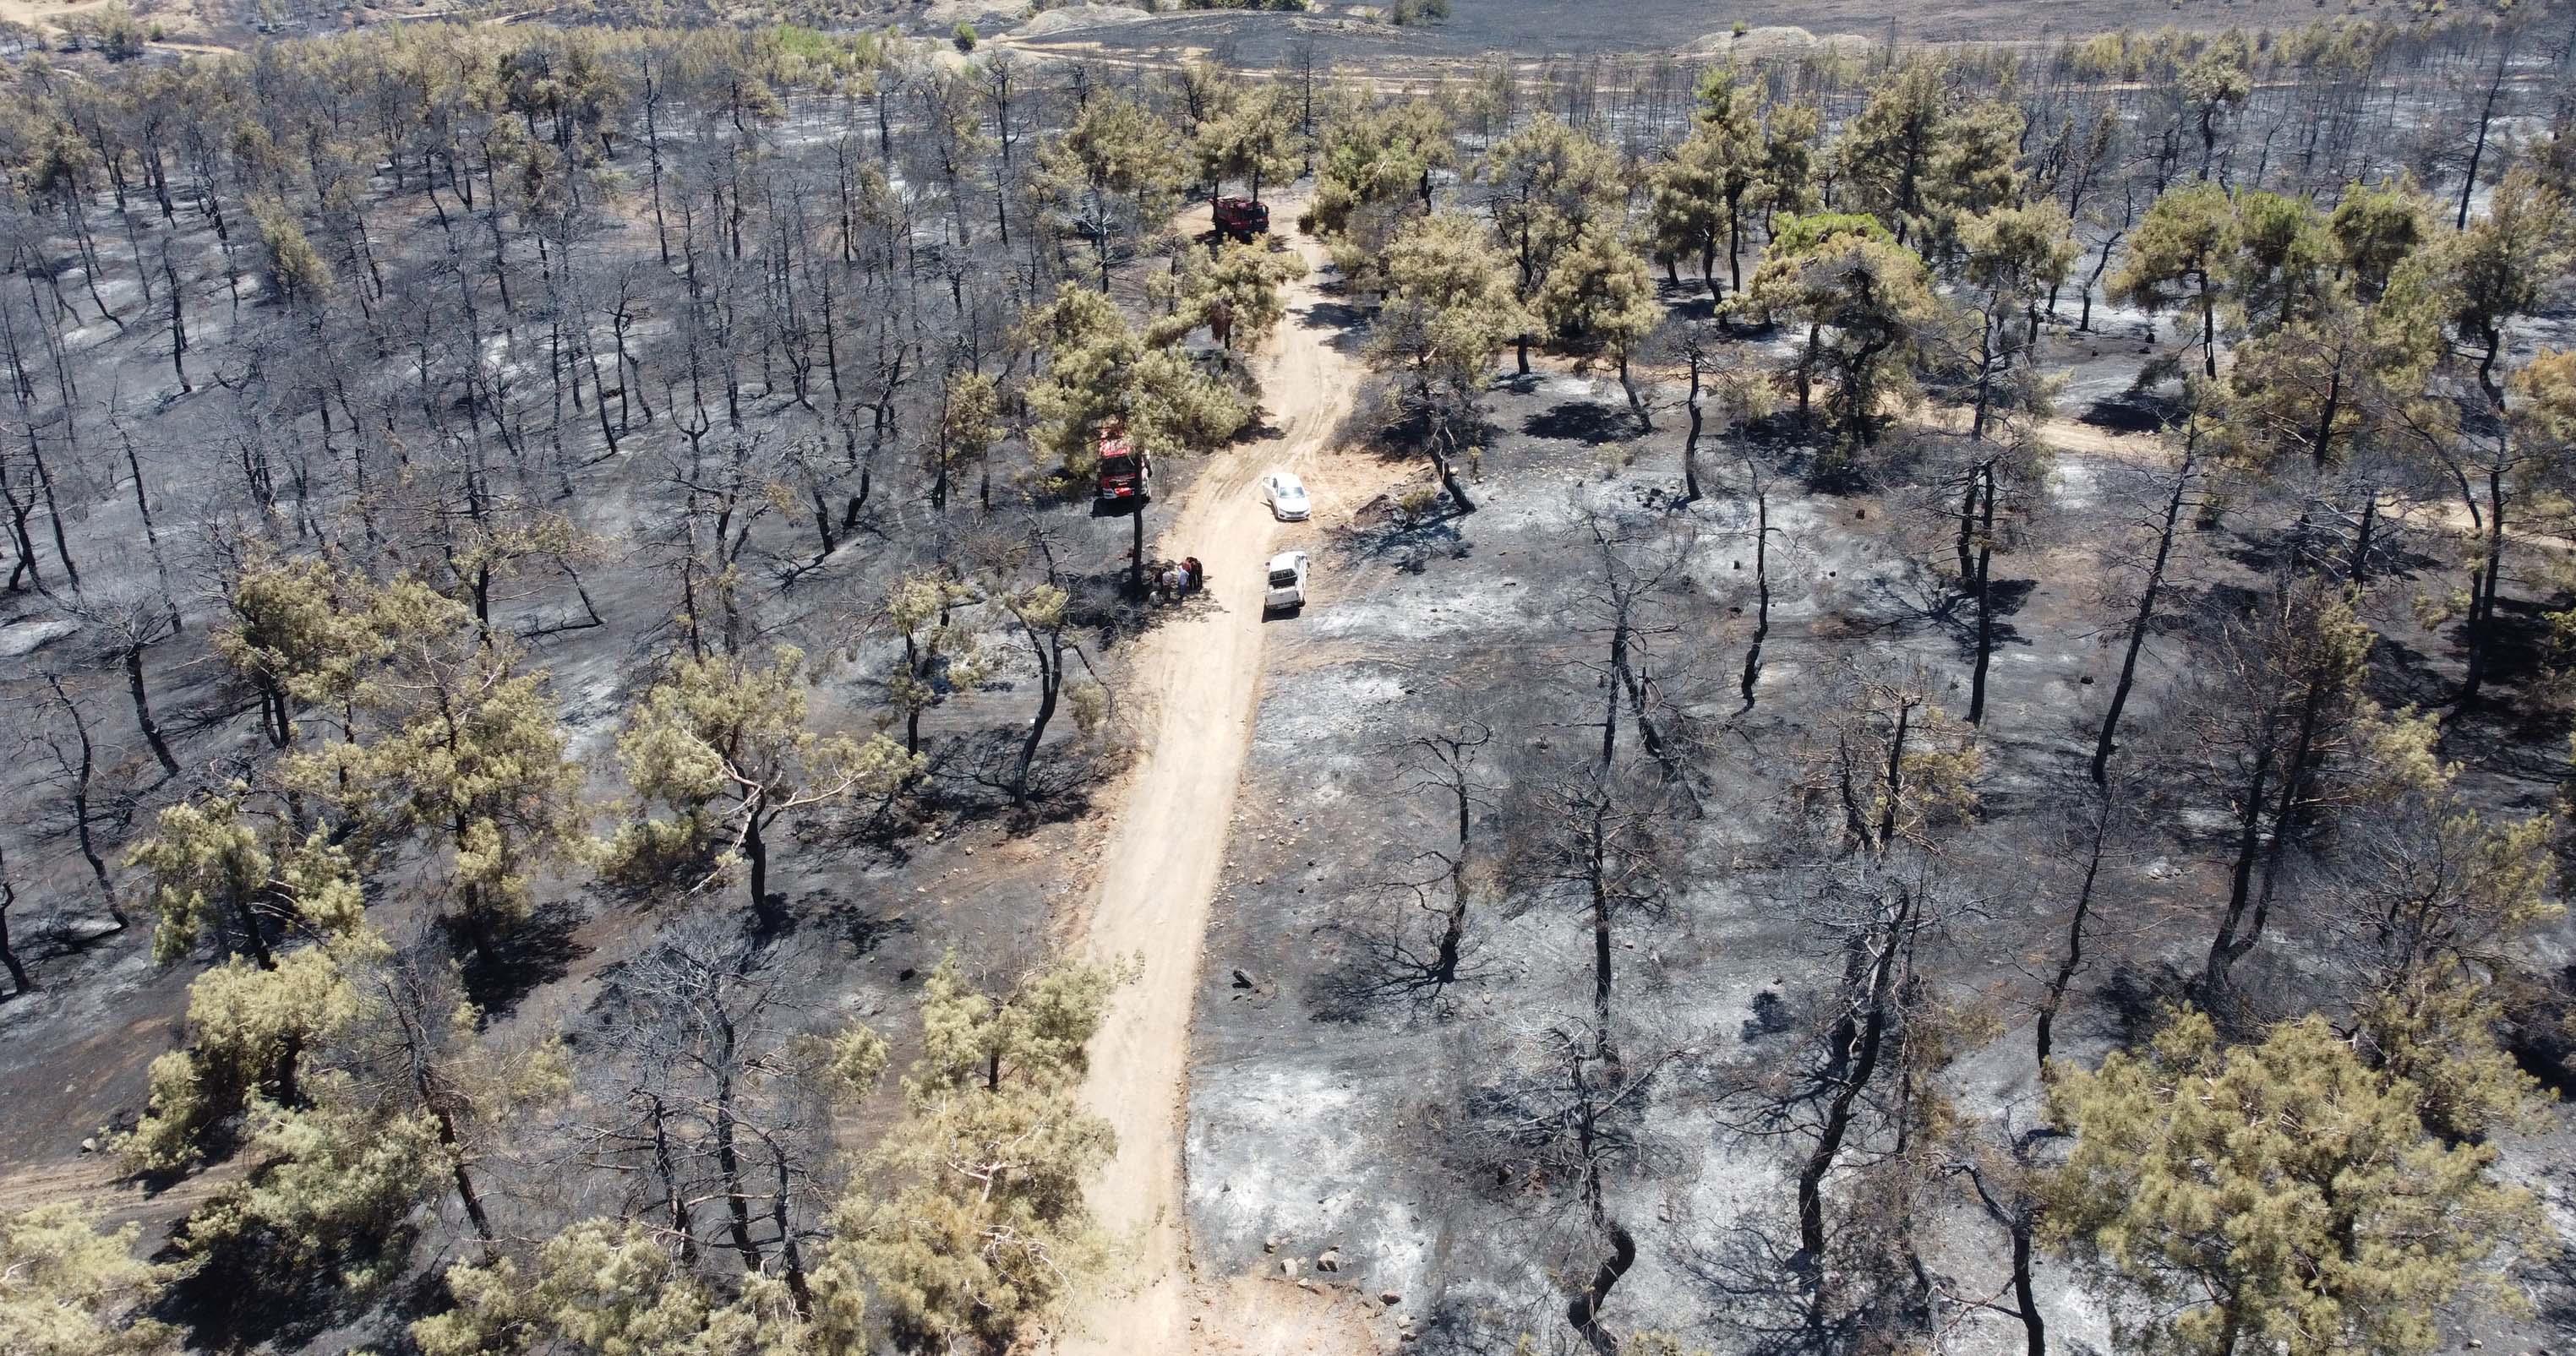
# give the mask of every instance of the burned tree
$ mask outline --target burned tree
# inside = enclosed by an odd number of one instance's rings
[[[1434,795],[1454,818],[1454,847],[1427,849],[1424,854],[1441,866],[1447,895],[1435,957],[1426,966],[1434,987],[1456,982],[1469,911],[1472,833],[1479,810],[1491,808],[1491,789],[1479,778],[1477,766],[1483,750],[1493,739],[1493,730],[1480,721],[1466,720],[1450,728],[1410,739],[1400,747],[1401,774],[1410,793]]]
[[[1956,1048],[1947,1015],[1920,963],[1923,946],[1959,906],[1926,855],[1908,846],[1889,858],[1863,857],[1821,869],[1800,883],[1811,933],[1839,964],[1839,979],[1813,1000],[1813,1046],[1796,1064],[1744,1071],[1727,1091],[1727,1126],[1737,1135],[1786,1145],[1792,1161],[1795,1249],[1772,1254],[1796,1283],[1794,1293],[1752,1297],[1786,1312],[1767,1312],[1762,1321],[1813,1340],[1898,1340],[1928,1331],[1933,1288],[1916,1240],[1922,1190],[1941,1170],[1928,1131],[1941,1108],[1930,1081]]]
[[[2222,619],[2218,666],[2200,695],[2196,724],[2201,765],[2214,790],[2233,806],[2228,892],[2200,983],[2210,1003],[2226,1000],[2233,966],[2261,942],[2293,847],[2313,830],[2323,809],[2320,775],[2366,704],[2358,686],[2374,635],[2358,622],[2340,587],[2310,578],[2282,579],[2243,616]]]
[[[2118,726],[2135,683],[2138,660],[2157,619],[2168,570],[2186,507],[2193,506],[2195,463],[2200,427],[2195,420],[2186,430],[2184,441],[2160,514],[2151,520],[2156,533],[2155,543],[2139,587],[2135,610],[2128,631],[2121,668],[2106,709],[2089,767],[2090,776],[2097,785],[2105,784],[2109,762],[2117,747]]]
[[[17,889],[14,877],[8,872],[4,855],[0,855],[0,965],[4,965],[12,981],[13,994],[24,994],[35,987],[29,971],[12,944],[9,929],[8,912],[17,902]]]
[[[1687,717],[1670,694],[1676,683],[1687,683],[1689,655],[1679,638],[1689,634],[1677,598],[1686,597],[1692,586],[1685,566],[1697,539],[1686,527],[1659,524],[1641,529],[1594,515],[1587,520],[1597,553],[1597,570],[1578,603],[1581,627],[1606,651],[1601,659],[1584,664],[1606,696],[1601,721],[1600,767],[1607,769],[1617,764],[1623,707],[1635,724],[1646,752],[1661,770],[1674,793],[1696,806],[1698,798],[1687,753]]]
[[[1974,815],[1978,800],[1976,782],[1983,765],[1983,753],[1958,721],[1930,699],[1928,676],[1916,669],[1887,679],[1854,671],[1844,680],[1842,713],[1811,740],[1804,769],[1792,792],[1794,805],[1839,853],[1884,857],[1902,844],[1922,845]]]
[[[609,1116],[582,1129],[588,1161],[620,1175],[628,1209],[688,1261],[703,1247],[729,1248],[743,1272],[780,1277],[801,1302],[807,1286],[805,1251],[819,1234],[805,1119],[816,1111],[798,1091],[812,1076],[790,1009],[780,999],[770,951],[758,935],[716,915],[702,915],[679,923],[660,943],[612,976],[606,1003],[614,1019],[607,1033],[618,1058]]]
[[[1522,886],[1574,905],[1584,921],[1591,945],[1592,1056],[1614,1067],[1618,1064],[1613,1015],[1614,962],[1618,926],[1638,916],[1651,917],[1663,908],[1670,889],[1680,807],[1667,787],[1628,764],[1607,767],[1589,764],[1574,768],[1535,769],[1513,778],[1514,793],[1506,808],[1510,838],[1517,848],[1507,874]]]

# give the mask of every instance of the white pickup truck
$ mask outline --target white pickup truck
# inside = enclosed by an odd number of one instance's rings
[[[1308,552],[1300,551],[1278,553],[1269,560],[1267,568],[1267,585],[1264,602],[1264,613],[1283,611],[1294,612],[1302,609],[1305,602],[1309,568]]]

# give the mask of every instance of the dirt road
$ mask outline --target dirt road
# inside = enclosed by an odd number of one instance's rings
[[[1307,527],[1274,524],[1255,486],[1274,465],[1296,470],[1313,484],[1318,522],[1347,500],[1352,487],[1312,483],[1359,384],[1357,365],[1327,345],[1334,329],[1317,318],[1312,276],[1289,294],[1287,319],[1260,360],[1264,405],[1279,437],[1230,451],[1189,491],[1161,535],[1161,556],[1198,555],[1210,581],[1194,612],[1154,631],[1135,661],[1135,695],[1143,707],[1142,749],[1109,844],[1083,944],[1095,958],[1142,957],[1142,975],[1119,993],[1094,1043],[1084,1102],[1117,1131],[1117,1153],[1090,1196],[1111,1234],[1135,1247],[1055,1346],[1059,1353],[1174,1354],[1195,1350],[1338,1351],[1350,1348],[1323,1338],[1334,1323],[1305,1306],[1285,1306],[1250,1322],[1276,1340],[1243,1346],[1246,1304],[1226,1303],[1220,1326],[1237,1330],[1220,1346],[1193,1332],[1192,1320],[1226,1297],[1213,1286],[1202,1296],[1190,1265],[1183,1192],[1188,1040],[1205,934],[1264,668],[1263,567],[1269,553],[1308,541]],[[1310,265],[1321,271],[1320,250],[1301,240]]]

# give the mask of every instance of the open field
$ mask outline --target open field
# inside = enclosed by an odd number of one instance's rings
[[[1715,7],[1692,0],[1636,0],[1632,3],[1588,4],[1562,0],[1455,0],[1450,19],[1400,28],[1370,17],[1383,11],[1325,3],[1309,14],[1182,12],[1153,15],[1119,7],[1092,7],[1032,22],[1022,34],[1003,29],[1015,49],[1072,58],[1166,59],[1208,54],[1261,69],[1287,66],[1297,45],[1308,44],[1330,64],[1387,72],[1430,69],[1496,54],[1537,62],[1625,55],[1739,54],[1748,58],[1793,55],[1831,43],[2047,43],[2123,30],[2293,27],[2345,14],[2398,19],[2398,6],[2382,2],[2346,12],[2303,0],[2188,1],[2144,8],[2101,0],[1992,0],[1956,5],[1890,5],[1863,0]]]

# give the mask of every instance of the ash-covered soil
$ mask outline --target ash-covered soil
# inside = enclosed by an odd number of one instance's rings
[[[41,983],[0,1004],[0,1084],[11,1094],[0,1124],[0,1193],[12,1206],[76,1198],[156,1229],[176,1222],[227,1176],[223,1168],[170,1184],[129,1179],[98,1143],[142,1114],[151,1060],[180,1046],[193,959],[162,967],[151,956],[152,911],[123,855],[162,804],[235,775],[269,753],[251,718],[251,689],[211,651],[224,608],[205,542],[233,528],[218,488],[228,469],[197,430],[229,427],[210,382],[183,396],[149,326],[95,322],[66,336],[77,379],[118,391],[173,574],[159,579],[130,487],[81,505],[69,536],[90,605],[168,590],[187,628],[149,650],[150,698],[184,772],[164,782],[144,750],[111,643],[63,613],[78,601],[29,590],[0,596],[0,681],[21,697],[23,719],[5,746],[29,773],[5,794],[15,832],[3,840],[13,943]],[[1121,710],[1096,742],[1058,720],[1036,767],[1032,811],[1012,813],[1004,788],[1009,756],[1036,700],[1026,651],[996,638],[989,673],[940,697],[921,722],[935,809],[900,833],[878,833],[859,812],[798,816],[773,858],[771,884],[793,922],[768,955],[768,980],[817,1024],[862,1017],[908,1043],[918,979],[953,951],[987,979],[1017,975],[1057,950],[1050,928],[1076,919],[1096,847],[1083,828],[1137,736]],[[620,456],[590,455],[576,475],[585,601],[561,578],[534,571],[496,591],[494,626],[525,638],[525,670],[544,672],[607,833],[624,786],[614,741],[669,642],[673,595],[654,542],[671,513],[671,456],[639,429]],[[862,733],[879,727],[900,645],[871,615],[913,557],[883,544],[933,532],[931,511],[902,491],[880,494],[826,561],[810,562],[810,537],[778,519],[763,526],[761,636],[802,646],[825,671],[808,695],[814,725]],[[647,897],[598,885],[585,874],[539,881],[540,910],[502,972],[466,971],[467,991],[505,1035],[514,1019],[581,1037],[594,1020],[602,977],[650,948],[676,919],[741,906],[739,881],[699,892],[678,884]],[[1132,643],[1170,614],[1133,605],[1124,592],[1130,521],[1077,495],[1026,509],[1050,537],[1097,673],[1117,685]],[[42,701],[50,675],[80,704],[96,747],[99,848],[134,926],[115,930],[74,839],[66,789],[76,748],[62,711]],[[384,870],[370,921],[405,944],[427,934],[413,853]],[[256,308],[210,305],[188,323],[200,346],[261,343],[275,325]],[[1161,464],[1145,525],[1149,541],[1209,462],[1185,457]],[[119,243],[100,244],[116,271],[100,288],[108,303],[130,312],[141,301]],[[171,252],[217,274],[221,250],[212,229],[181,230]],[[949,520],[961,531],[992,530],[967,482]],[[792,420],[790,402],[775,392],[752,405],[754,420]],[[386,209],[383,229],[426,230],[427,219]],[[1141,297],[1143,264],[1119,276],[1121,296]],[[651,251],[651,240],[628,232],[607,249]],[[587,604],[599,623],[571,627]]]
[[[1185,10],[1151,16],[1125,6],[1082,6],[1066,14],[1040,13],[1014,39],[1028,49],[1120,59],[1175,59],[1214,52],[1255,68],[1286,65],[1296,44],[1311,42],[1321,62],[1366,68],[1500,53],[1537,60],[1635,53],[1716,53],[1740,34],[1756,40],[1746,50],[1774,56],[1835,37],[1916,42],[2030,42],[2167,26],[2194,29],[2290,27],[2329,17],[2314,4],[2295,0],[2178,0],[2148,8],[2105,0],[1974,0],[1958,5],[1890,4],[1885,0],[1756,0],[1729,7],[1684,0],[1626,0],[1612,5],[1571,0],[1453,0],[1451,17],[1438,23],[1392,25],[1379,6],[1320,4],[1308,14]],[[2397,11],[2383,0],[2363,12]]]
[[[1741,1289],[1747,1259],[1789,1252],[1793,1142],[1749,1117],[1734,1089],[1811,1058],[1820,999],[1840,984],[1845,958],[1809,913],[1815,883],[1785,804],[1854,673],[1928,672],[1936,700],[1963,709],[1971,644],[1955,582],[1937,574],[1943,506],[1898,494],[1819,492],[1770,464],[1773,607],[1755,704],[1744,710],[1735,686],[1751,631],[1752,512],[1742,443],[1712,437],[1702,448],[1706,498],[1680,504],[1678,391],[1659,388],[1656,432],[1635,434],[1617,383],[1546,359],[1531,378],[1512,377],[1507,356],[1488,403],[1496,433],[1471,484],[1479,512],[1400,528],[1381,511],[1311,525],[1315,602],[1277,625],[1246,779],[1230,835],[1193,1036],[1188,1150],[1190,1227],[1203,1275],[1297,1276],[1384,1304],[1429,1351],[1506,1352],[1526,1333],[1548,1350],[1581,1349],[1566,1308],[1608,1253],[1579,1189],[1584,1158],[1600,1164],[1604,1212],[1634,1232],[1638,1254],[1603,1308],[1613,1331],[1665,1327],[1724,1354],[1757,1347],[1760,1300]],[[1966,898],[1926,963],[1947,998],[1997,1017],[1945,1071],[1964,1110],[2010,1128],[2038,1121],[2028,989],[2053,958],[2081,864],[2070,815],[2120,650],[2118,545],[2156,492],[2144,439],[2069,417],[2044,502],[1995,568],[2000,611],[1977,826],[1944,867]],[[1672,824],[1683,863],[1652,909],[1622,918],[1614,956],[1622,1068],[1588,1148],[1568,1153],[1570,1082],[1592,1016],[1593,942],[1578,900],[1511,874],[1516,795],[1598,754],[1603,700],[1597,532],[1689,534],[1653,663],[1706,728],[1713,767],[1698,816]],[[2187,841],[2162,836],[2113,855],[2100,888],[2121,900],[2058,1026],[2058,1054],[2088,1061],[2150,1024],[2158,983],[2205,948],[2216,868]],[[1482,726],[1467,872],[1473,905],[1455,981],[1432,978],[1455,806],[1404,745]],[[2114,423],[2144,348],[2140,318],[2096,309],[2096,334],[2058,334],[2051,355],[2073,373],[2066,411]],[[2003,1237],[1965,1194],[1936,1208],[1926,1263],[1961,1293],[1988,1294],[2004,1282]],[[2063,1351],[2107,1350],[2107,1318],[2054,1259],[2041,1260],[2042,1306]],[[2566,1215],[2565,1116],[2508,1150],[2508,1166]],[[2273,991],[2292,995],[2334,982],[2296,922],[2261,961]],[[2492,1349],[2526,1351],[2565,1319],[2564,1295],[2539,1276],[2543,1313],[2478,1333]],[[2178,676],[2152,644],[2127,727],[2147,739]],[[2020,1329],[2000,1314],[1963,1321],[1951,1350],[2019,1350]],[[2384,617],[2413,662],[2448,663],[2444,640]],[[2238,546],[2223,525],[2199,535],[2212,558]],[[2499,794],[2545,801],[2538,783]]]

